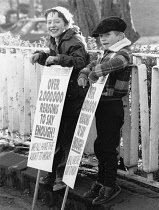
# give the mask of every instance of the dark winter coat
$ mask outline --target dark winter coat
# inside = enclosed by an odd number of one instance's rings
[[[87,52],[86,47],[85,41],[83,36],[81,36],[80,32],[76,26],[75,28],[71,28],[64,32],[60,37],[58,46],[56,46],[55,39],[51,37],[50,36],[49,44],[50,52],[47,53],[43,51],[38,51],[40,54],[39,58],[37,62],[41,65],[45,65],[45,63],[46,59],[50,56],[54,56],[58,55],[59,59],[58,63],[57,64],[62,66],[63,67],[73,67],[73,70],[70,79],[68,87],[64,106],[63,113],[65,115],[74,115],[79,114],[81,108],[86,94],[88,89],[89,88],[85,88],[78,86],[77,81],[78,75],[81,69],[82,69],[88,65],[89,61],[89,56]]]

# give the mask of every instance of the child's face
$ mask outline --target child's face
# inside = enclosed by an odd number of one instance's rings
[[[119,35],[120,33],[112,31],[102,34],[99,34],[100,40],[101,43],[104,48],[104,49],[108,49],[109,47],[113,45],[120,40],[120,36]]]
[[[65,31],[67,26],[66,25],[62,18],[59,17],[57,12],[53,13],[54,12],[50,12],[47,17],[47,28],[49,32],[49,34],[53,37],[58,39],[61,34]]]

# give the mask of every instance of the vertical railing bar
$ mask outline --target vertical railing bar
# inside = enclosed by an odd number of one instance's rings
[[[124,120],[124,124],[122,130],[122,134],[123,146],[122,144],[123,150],[123,155],[124,163],[126,166],[130,166],[130,140],[131,124],[130,111],[129,98],[129,94],[126,94],[128,95],[123,98],[124,110],[125,115]]]
[[[24,116],[24,79],[25,81],[24,74],[24,58],[22,53],[20,49],[17,50],[18,60],[17,70],[18,72],[18,86],[19,98],[18,102],[19,110],[19,119],[20,129],[19,127],[20,136],[22,140],[23,143],[24,141],[24,123],[25,125]]]
[[[153,172],[157,170],[158,170],[158,144],[159,126],[159,114],[158,110],[159,102],[159,96],[158,92],[159,88],[159,66],[155,66],[152,68],[151,83],[151,107],[150,130],[150,154],[149,152],[150,158],[149,156],[150,161],[149,172]],[[156,63],[159,65],[159,62]]]
[[[135,170],[137,165],[138,165],[138,149],[139,131],[139,92],[138,75],[138,71],[137,67],[134,66],[132,72],[132,76],[131,93],[131,126],[130,143],[130,161],[129,170],[129,174],[133,174],[134,170]],[[134,58],[134,63],[137,63],[136,58]]]
[[[142,148],[142,153],[143,167],[145,172],[149,172],[149,149],[150,143],[149,126],[149,116],[148,99],[147,82],[147,70],[145,64],[140,64],[139,66],[138,64],[139,72],[139,95],[140,113],[141,136]]]
[[[24,141],[28,139],[27,138],[30,136],[31,128],[31,118],[30,101],[30,88],[31,88],[29,83],[30,67],[28,52],[27,52],[25,56],[24,57],[24,80],[25,78],[24,83],[24,123],[25,121],[24,128]]]

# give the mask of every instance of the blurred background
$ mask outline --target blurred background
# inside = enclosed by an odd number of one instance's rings
[[[91,32],[94,27],[99,21],[102,18],[112,15],[116,15],[123,18],[126,22],[128,26],[126,33],[127,37],[134,43],[136,42],[140,44],[159,44],[159,14],[158,10],[159,6],[159,0],[121,0],[123,1],[115,0],[50,0],[0,0],[0,33],[4,33],[9,31],[13,34],[17,35],[18,33],[22,39],[31,41],[32,42],[37,41],[41,37],[47,35],[47,31],[45,21],[43,14],[46,9],[56,6],[63,6],[69,9],[74,15],[74,19],[76,24],[80,27],[83,34],[87,39],[90,35],[91,37]]]

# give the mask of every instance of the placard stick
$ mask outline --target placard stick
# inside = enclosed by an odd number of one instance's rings
[[[69,186],[66,187],[66,188],[64,197],[62,205],[61,210],[64,210],[67,198],[69,189]]]
[[[34,210],[34,208],[35,206],[38,193],[39,184],[40,174],[41,170],[38,170],[37,176],[35,189],[34,194],[33,202],[32,206],[32,210]]]

